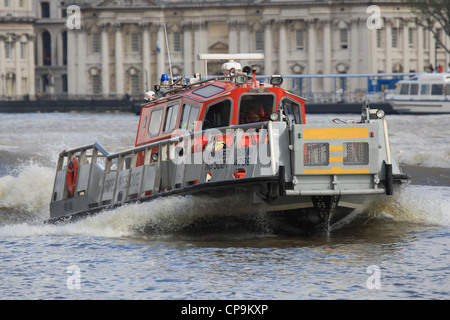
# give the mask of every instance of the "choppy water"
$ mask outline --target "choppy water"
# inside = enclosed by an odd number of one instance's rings
[[[368,208],[371,220],[350,224],[333,232],[327,237],[286,237],[274,236],[262,213],[256,208],[242,208],[255,211],[257,229],[229,230],[225,233],[206,233],[180,234],[175,232],[197,218],[229,210],[230,203],[211,202],[208,198],[173,197],[139,205],[130,205],[67,225],[53,226],[42,223],[49,215],[48,206],[53,183],[57,154],[65,148],[98,142],[110,151],[118,151],[133,146],[139,118],[132,114],[105,114],[56,113],[52,114],[0,114],[0,299],[268,299],[448,299],[450,291],[450,116],[409,116],[387,115],[391,143],[406,172],[412,176],[412,182],[386,201],[381,201]],[[308,115],[307,122],[325,123],[336,117],[357,119],[356,115]],[[150,223],[159,227],[150,231],[144,227]]]

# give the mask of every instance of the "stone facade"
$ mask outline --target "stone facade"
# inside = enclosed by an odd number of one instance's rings
[[[34,52],[34,42],[35,38],[34,27],[35,19],[31,0],[22,0],[16,1],[8,0],[4,0],[0,2],[0,99],[10,99],[20,97],[20,99],[34,96],[34,79],[35,75]]]
[[[209,75],[218,74],[220,63],[209,63],[206,71],[204,63],[197,60],[197,53],[219,53],[264,52],[265,62],[257,62],[261,74],[362,74],[424,71],[430,64],[434,66],[441,64],[447,69],[449,58],[447,53],[436,45],[432,35],[417,25],[414,17],[402,1],[360,1],[250,0],[246,1],[188,0],[90,0],[54,1],[34,0],[35,17],[33,38],[36,49],[36,92],[67,95],[71,97],[85,96],[115,98],[128,94],[137,97],[157,83],[162,72],[170,74],[169,61],[174,75],[191,75],[196,72]],[[67,13],[67,6],[74,4],[80,7],[80,28],[67,29],[66,20],[72,18],[72,12]],[[380,29],[369,29],[367,23],[371,13],[366,10],[373,3],[380,9]],[[333,91],[334,84],[331,79],[314,79],[314,91]],[[365,90],[366,82],[351,78],[346,85],[347,90]],[[49,17],[43,17],[44,2],[49,3]],[[0,35],[5,26],[0,22]],[[170,50],[170,61],[166,50]]]

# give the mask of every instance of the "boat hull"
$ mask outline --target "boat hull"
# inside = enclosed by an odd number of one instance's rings
[[[450,113],[450,101],[426,101],[404,100],[406,101],[398,100],[390,100],[389,102],[392,106],[393,110],[394,110],[401,114],[445,114]]]

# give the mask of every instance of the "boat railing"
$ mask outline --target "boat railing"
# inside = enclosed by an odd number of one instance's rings
[[[75,157],[79,162],[78,180],[74,197],[88,195],[87,205],[89,208],[112,204],[140,198],[149,195],[213,180],[209,171],[205,175],[204,159],[208,158],[212,167],[213,161],[224,160],[223,154],[211,156],[214,151],[216,141],[214,137],[231,135],[232,146],[227,148],[234,156],[244,153],[237,150],[243,147],[237,139],[247,135],[250,140],[257,141],[252,147],[254,152],[258,155],[265,152],[268,160],[265,164],[266,174],[274,176],[278,174],[278,141],[278,135],[274,135],[273,123],[269,121],[242,125],[215,128],[197,132],[188,132],[184,130],[167,139],[154,142],[115,153],[110,153],[97,143],[87,145],[63,151],[59,156],[52,202],[71,198],[68,192],[66,178],[68,163]],[[228,177],[232,174],[231,170],[236,170],[236,156],[230,161],[226,163],[221,167]],[[255,177],[255,163],[249,163],[247,177]],[[196,162],[195,158],[200,156],[202,160]],[[103,159],[103,164],[98,160]]]

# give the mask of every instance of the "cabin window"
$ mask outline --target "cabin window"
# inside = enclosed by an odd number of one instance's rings
[[[403,95],[408,95],[409,93],[409,84],[402,84],[400,90],[400,94]]]
[[[290,122],[290,123],[301,124],[301,117],[300,106],[298,103],[288,99],[284,99],[282,103],[283,103],[283,107],[287,115]]]
[[[443,93],[443,85],[441,84],[433,84],[431,87],[431,95],[442,95]]]
[[[149,126],[148,128],[148,132],[150,136],[154,136],[158,135],[160,130],[162,117],[163,113],[163,109],[156,109],[158,110],[153,110],[150,116]]]
[[[423,84],[421,85],[420,94],[423,95],[428,95],[429,93],[429,85],[427,84]]]
[[[366,142],[347,142],[343,144],[343,165],[367,165],[369,162],[369,144]]]
[[[329,143],[304,143],[304,166],[329,166]]]
[[[269,119],[273,109],[274,101],[274,96],[266,94],[260,94],[256,95],[243,95],[240,101],[239,120],[239,124],[251,123],[270,120]]]
[[[231,100],[227,99],[214,104],[210,105],[203,121],[203,125],[202,129],[205,130],[212,128],[228,126],[230,123],[231,106],[232,104]]]
[[[411,84],[410,93],[412,95],[418,95],[418,89],[419,85],[417,84]]]
[[[193,91],[193,94],[206,98],[212,97],[213,96],[225,90],[225,88],[220,87],[213,85],[209,85],[202,88]]]
[[[164,124],[163,131],[164,133],[173,131],[176,127],[179,107],[178,101],[176,105],[174,105],[168,106],[167,109]]]
[[[192,105],[188,104],[184,104],[183,106],[180,124],[179,127],[181,129],[185,129],[189,131],[193,131],[195,124],[196,119],[197,121],[199,111],[199,107],[197,106]]]
[[[450,95],[450,84],[447,84],[445,87],[445,95]]]

